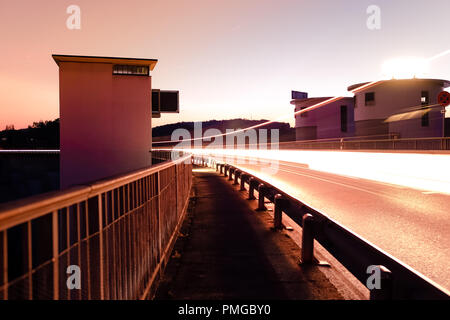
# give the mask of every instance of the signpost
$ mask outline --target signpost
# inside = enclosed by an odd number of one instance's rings
[[[441,105],[443,109],[441,110],[442,116],[442,149],[444,149],[445,145],[444,137],[445,139],[445,119],[446,107],[450,105],[450,93],[446,91],[441,91],[438,95],[438,104],[440,104]]]

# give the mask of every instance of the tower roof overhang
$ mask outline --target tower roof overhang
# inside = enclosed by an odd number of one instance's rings
[[[150,70],[153,70],[158,60],[156,59],[136,58],[114,57],[92,56],[69,55],[65,55],[53,54],[52,56],[58,67],[61,62],[71,62],[94,63],[121,64],[122,65],[132,65],[149,66]]]

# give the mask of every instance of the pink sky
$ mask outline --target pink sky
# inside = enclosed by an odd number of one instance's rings
[[[349,84],[378,79],[381,75],[381,65],[385,60],[399,56],[429,57],[449,49],[448,20],[449,0],[417,1],[367,1],[363,0],[331,1],[245,0],[111,1],[86,0],[58,1],[9,1],[1,0],[0,5],[0,37],[2,44],[0,64],[0,129],[11,123],[17,128],[25,127],[33,121],[55,119],[59,114],[58,69],[51,57],[51,53],[86,55],[155,58],[160,60],[152,74],[154,88],[180,90],[181,113],[177,115],[164,115],[161,119],[153,120],[153,126],[171,122],[234,118],[273,119],[283,114],[293,114],[293,108],[289,103],[291,89],[307,91],[312,95],[341,95]],[[381,30],[371,31],[366,28],[367,7],[372,4],[380,5],[382,24]],[[450,55],[433,62],[429,77],[450,79]],[[81,7],[81,30],[70,30],[66,28],[67,8],[71,3]]]

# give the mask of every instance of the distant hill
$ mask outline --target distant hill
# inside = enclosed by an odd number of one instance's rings
[[[209,129],[217,129],[221,132],[225,134],[227,129],[232,129],[236,130],[246,128],[266,122],[267,120],[230,119],[232,120],[211,120],[202,122],[202,128],[203,132]],[[188,130],[193,138],[194,126],[194,122],[179,122],[177,123],[164,125],[152,128],[153,141],[161,141],[170,140],[173,131],[182,128]],[[290,123],[279,122],[275,122],[257,129],[279,129],[280,141],[288,141],[295,140],[295,129],[290,127]],[[267,136],[271,136],[269,132]]]
[[[52,121],[44,121],[34,122],[32,125],[25,129],[15,130],[13,126],[7,126],[6,130],[0,131],[0,149],[59,149],[59,119]]]

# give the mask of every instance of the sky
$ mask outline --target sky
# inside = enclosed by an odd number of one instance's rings
[[[381,79],[382,65],[388,59],[407,56],[430,57],[450,49],[449,23],[450,1],[446,0],[326,0],[225,0],[144,0],[111,1],[89,0],[42,0],[36,1],[0,0],[0,130],[13,123],[17,130],[40,120],[52,120],[59,117],[58,68],[50,54],[61,54],[153,58],[159,60],[152,74],[152,87],[180,91],[180,114],[166,115],[152,121],[152,126],[181,121],[197,121],[239,118],[260,119],[274,119],[286,114],[286,121],[294,122],[293,107],[290,103],[290,90],[306,91],[311,96],[331,96],[348,94],[346,87],[352,84]],[[450,54],[437,59],[431,64],[428,78],[450,79]],[[67,29],[66,22],[70,15],[66,11],[70,5],[78,5],[81,11],[81,29]],[[380,7],[381,29],[370,30],[366,23],[370,15],[366,12],[369,4]]]

